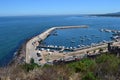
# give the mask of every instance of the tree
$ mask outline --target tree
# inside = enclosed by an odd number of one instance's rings
[[[32,58],[31,57],[30,63],[33,64],[34,63],[34,59]]]

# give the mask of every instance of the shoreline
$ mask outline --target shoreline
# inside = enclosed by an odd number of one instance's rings
[[[17,58],[22,55],[21,54],[26,54],[22,52],[25,52],[26,49],[25,48],[26,48],[26,44],[31,39],[40,34],[35,34],[34,36],[32,36],[29,38],[23,40],[23,42],[21,44],[19,44],[18,48],[16,49],[16,51],[13,53],[13,58],[11,59],[11,61],[9,61],[9,63],[6,64],[6,66],[13,65],[13,64],[19,64],[20,63],[20,59]],[[16,61],[16,60],[18,60]],[[17,62],[18,61],[18,62]],[[24,62],[23,63],[24,63]]]

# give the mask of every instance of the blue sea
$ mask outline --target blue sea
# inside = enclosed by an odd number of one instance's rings
[[[92,43],[97,43],[101,41],[106,40],[108,41],[112,39],[109,38],[113,35],[110,33],[100,32],[99,30],[103,28],[109,29],[120,30],[120,18],[114,17],[96,17],[86,16],[74,15],[71,15],[67,16],[28,16],[10,17],[0,17],[0,65],[4,65],[10,62],[10,61],[13,57],[13,56],[16,51],[25,40],[34,36],[41,33],[49,28],[53,27],[54,26],[66,26],[87,25],[90,27],[88,28],[72,29],[58,30],[56,31],[58,35],[56,36],[52,35],[47,38],[44,42],[48,45],[54,45],[70,47],[70,46],[75,47],[82,44],[85,45],[89,45]],[[87,37],[84,41],[81,41],[81,38],[84,38]],[[71,40],[76,41],[73,43],[71,43]],[[87,38],[89,39],[91,40],[87,40]]]

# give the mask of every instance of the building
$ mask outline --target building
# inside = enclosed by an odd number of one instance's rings
[[[114,53],[117,54],[118,57],[120,54],[120,44],[116,45],[111,44],[113,43],[108,43],[108,50],[110,53]]]

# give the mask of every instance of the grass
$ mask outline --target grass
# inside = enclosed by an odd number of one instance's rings
[[[118,80],[116,79],[120,80],[120,58],[116,57],[115,55],[109,54],[103,54],[93,59],[87,58],[84,59],[80,61],[76,62],[68,63],[69,64],[53,65],[55,66],[46,65],[42,67],[35,64],[33,59],[31,59],[31,64],[16,65],[5,67],[7,68],[0,68],[0,80]]]

